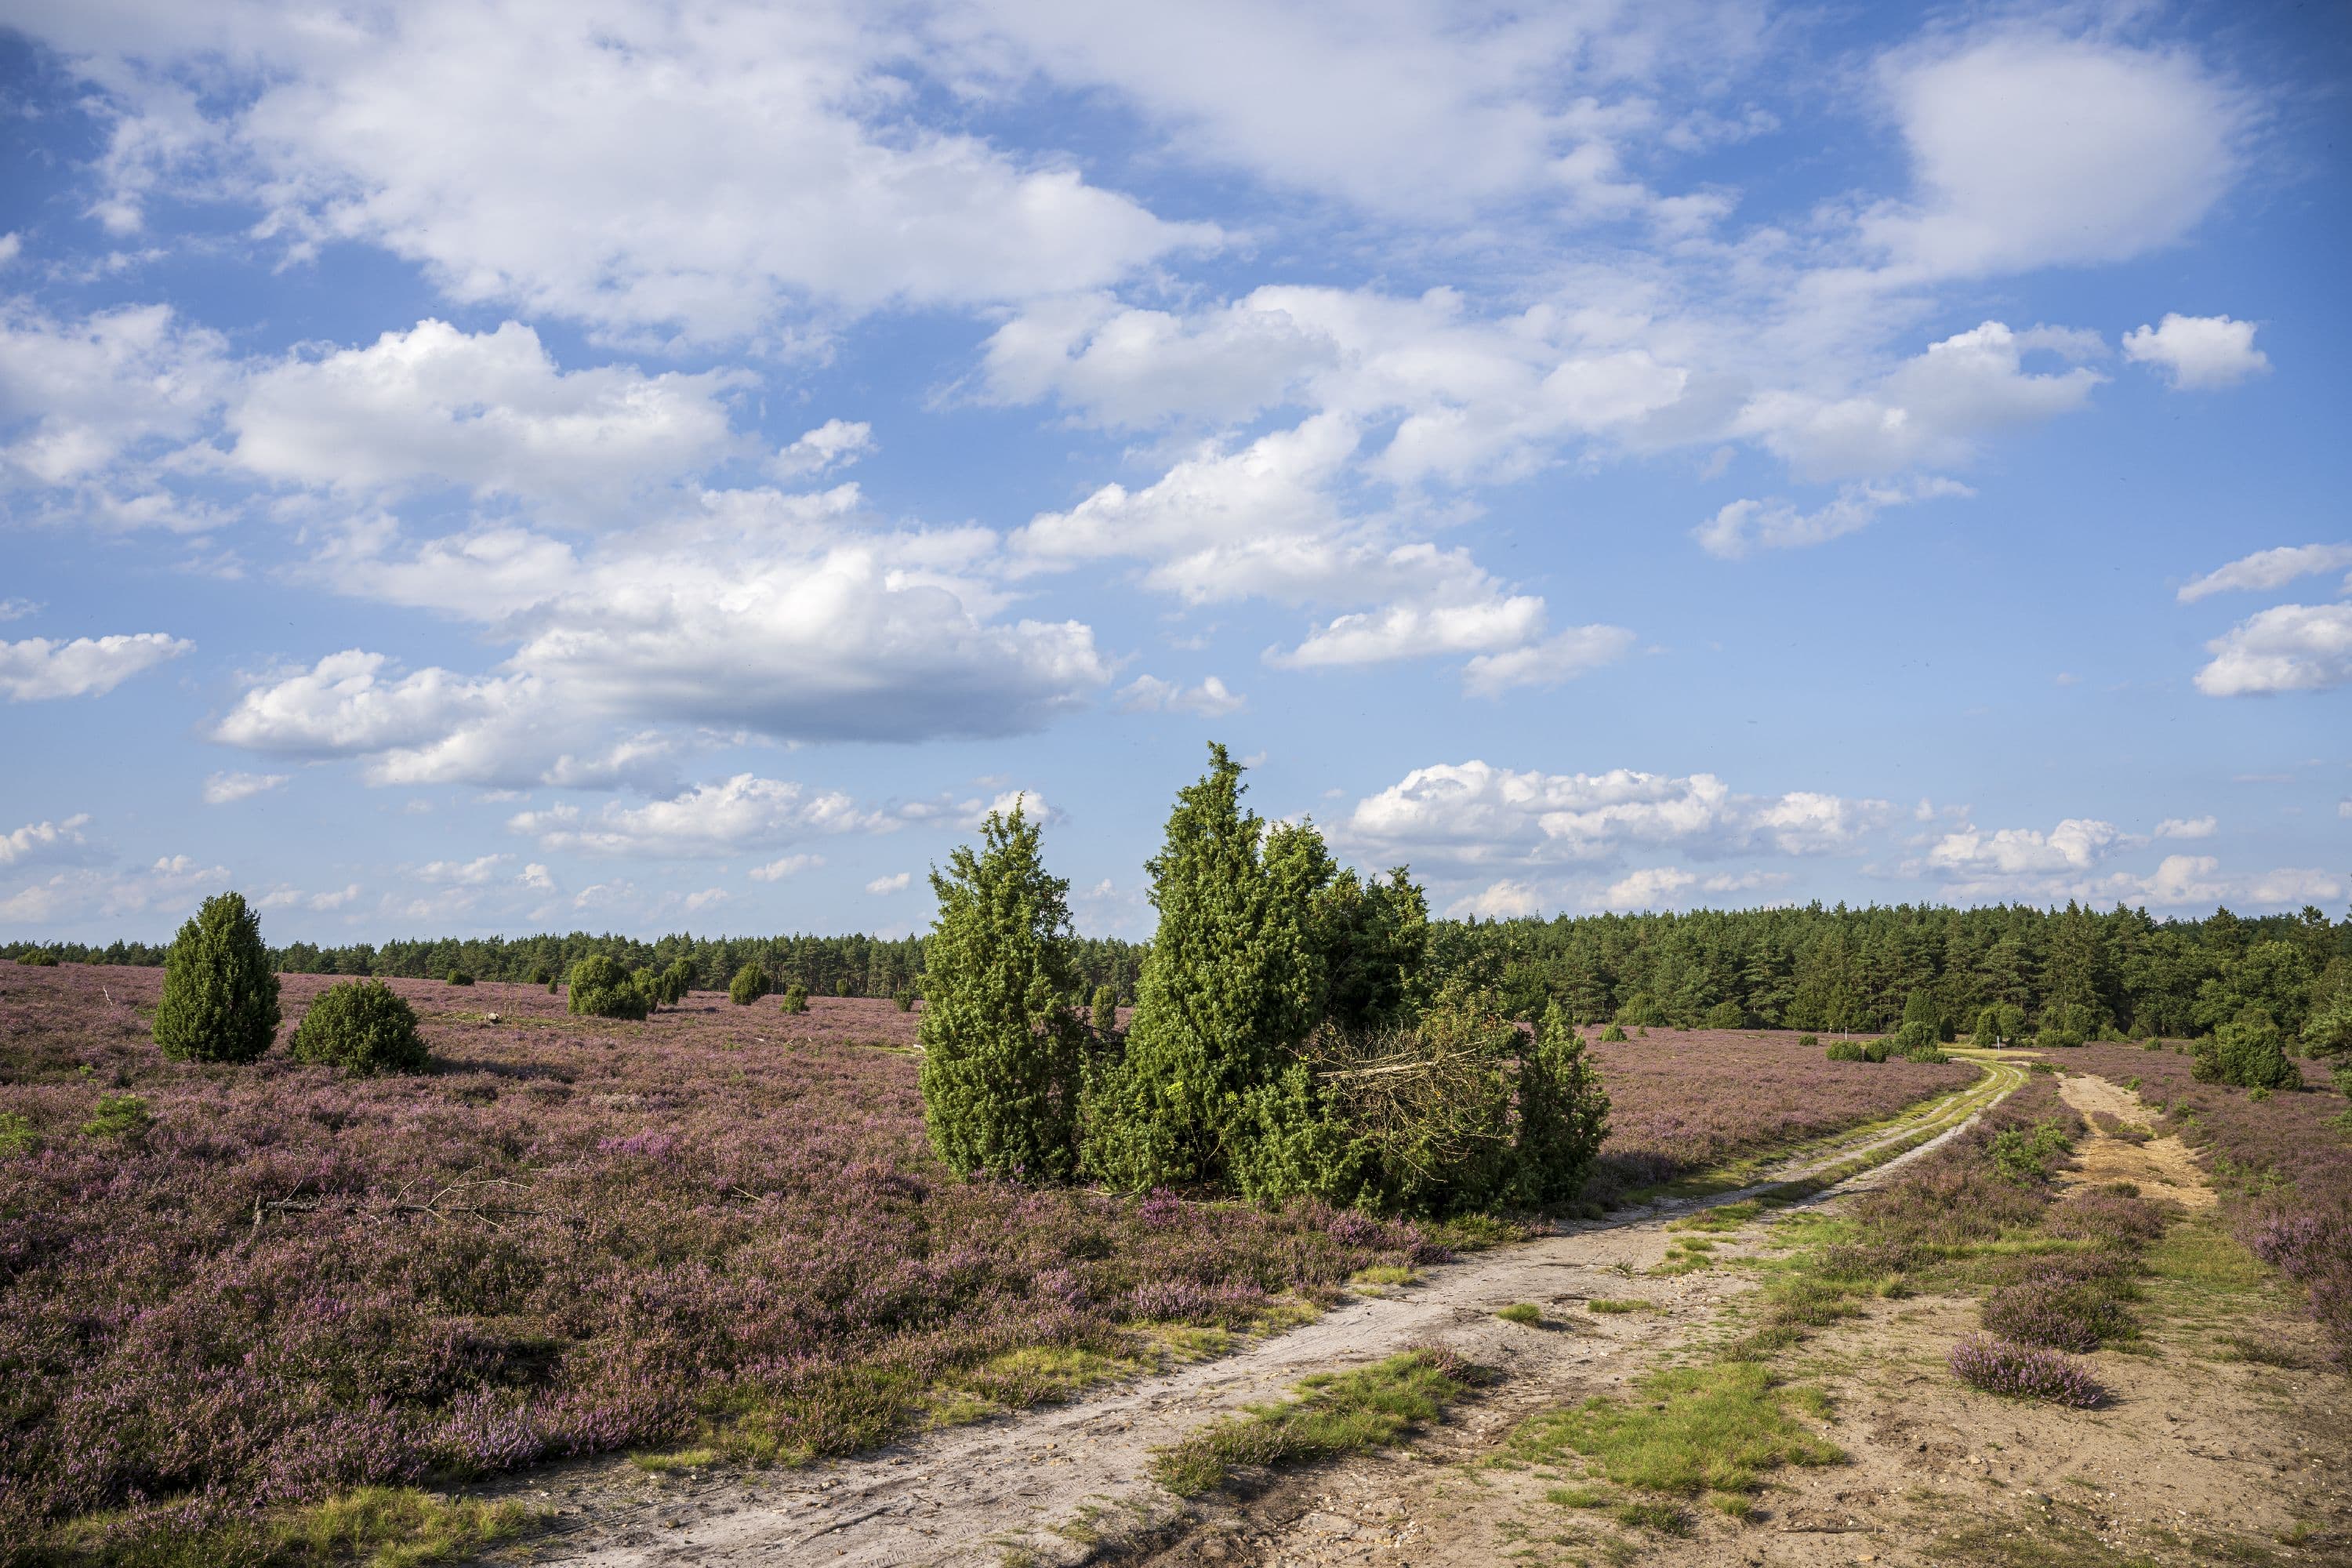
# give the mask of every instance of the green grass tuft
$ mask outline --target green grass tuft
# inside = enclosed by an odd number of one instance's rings
[[[1168,1489],[1182,1497],[1195,1497],[1221,1486],[1237,1467],[1294,1464],[1391,1446],[1422,1423],[1438,1418],[1447,1405],[1468,1391],[1475,1380],[1472,1369],[1443,1352],[1423,1349],[1406,1352],[1353,1373],[1314,1376],[1300,1383],[1296,1400],[1255,1409],[1249,1415],[1220,1422],[1159,1453],[1154,1461],[1155,1475]]]
[[[1499,1310],[1495,1315],[1503,1321],[1528,1326],[1536,1326],[1543,1323],[1544,1316],[1541,1307],[1530,1302],[1517,1302]]]
[[[1639,1489],[1689,1497],[1706,1491],[1745,1494],[1758,1489],[1760,1473],[1786,1465],[1815,1466],[1841,1462],[1843,1451],[1799,1425],[1788,1412],[1797,1394],[1753,1363],[1731,1362],[1699,1367],[1662,1369],[1643,1378],[1632,1401],[1597,1400],[1530,1420],[1513,1435],[1506,1447],[1514,1457],[1535,1462],[1560,1462],[1571,1452],[1586,1458],[1611,1482]]]

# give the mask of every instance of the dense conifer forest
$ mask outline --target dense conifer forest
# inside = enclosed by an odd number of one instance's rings
[[[1438,978],[1460,977],[1499,993],[1513,1016],[1533,1020],[1555,999],[1575,1022],[1871,1031],[1895,1027],[1916,993],[1925,993],[1949,1031],[1964,1032],[1985,1006],[2007,1003],[2036,1027],[2060,1017],[2088,1037],[2191,1037],[2258,1004],[2293,1034],[2316,1001],[2352,984],[2352,918],[2331,921],[2321,910],[2245,918],[2222,910],[2202,920],[2155,920],[2143,910],[2066,907],[1811,906],[1748,910],[1433,922],[1433,967]],[[883,997],[922,984],[926,937],[667,935],[653,941],[575,931],[567,935],[405,941],[328,947],[300,942],[271,950],[286,972],[431,978],[458,970],[482,979],[522,981],[538,973],[566,974],[580,958],[604,953],[630,969],[687,962],[701,988],[720,988],[747,963],[819,995]],[[1105,984],[1130,1003],[1148,944],[1084,937],[1074,945],[1081,994]],[[0,956],[46,952],[64,962],[159,965],[162,945],[118,942],[104,947],[21,942],[0,945]]]

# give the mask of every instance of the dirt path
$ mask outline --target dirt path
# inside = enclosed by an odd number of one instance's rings
[[[1688,1202],[1652,1205],[1429,1270],[1426,1281],[1390,1294],[1355,1297],[1314,1321],[1220,1359],[1101,1389],[1075,1403],[924,1436],[854,1462],[762,1475],[646,1476],[617,1464],[517,1490],[560,1508],[558,1537],[540,1539],[527,1553],[534,1561],[614,1568],[794,1563],[887,1565],[1077,1563],[1105,1540],[1168,1538],[1201,1517],[1150,1479],[1150,1455],[1210,1420],[1280,1394],[1305,1375],[1373,1361],[1413,1343],[1441,1342],[1505,1374],[1500,1392],[1470,1415],[1470,1431],[1488,1430],[1521,1407],[1612,1387],[1633,1374],[1662,1342],[1702,1327],[1738,1282],[1713,1269],[1663,1279],[1643,1275],[1665,1257],[1668,1221],[1700,1205]],[[1883,1128],[1819,1146],[1749,1187],[1706,1201],[1727,1202],[1790,1179],[1843,1180],[1853,1168],[1947,1135],[2021,1080],[2015,1066],[1998,1065],[1976,1083]],[[1545,1330],[1502,1322],[1493,1312],[1518,1300],[1542,1304],[1554,1321]],[[1645,1310],[1600,1318],[1580,1310],[1592,1298],[1641,1299]]]

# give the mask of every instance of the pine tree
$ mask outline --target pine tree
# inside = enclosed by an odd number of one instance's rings
[[[1519,1190],[1525,1201],[1542,1205],[1571,1199],[1579,1194],[1608,1130],[1610,1100],[1580,1037],[1556,1003],[1548,1007],[1534,1041],[1522,1052],[1517,1086],[1517,1149]]]
[[[1107,1047],[1115,1043],[1118,1036],[1117,992],[1108,984],[1097,986],[1092,995],[1090,1010],[1092,1029],[1097,1042]]]
[[[1312,903],[1336,871],[1312,826],[1286,824],[1272,830],[1240,805],[1242,768],[1222,745],[1212,744],[1210,772],[1180,793],[1161,852],[1148,864],[1160,920],[1140,977],[1122,1060],[1105,1073],[1090,1100],[1086,1156],[1089,1169],[1118,1187],[1134,1188],[1196,1181],[1228,1182],[1234,1145],[1249,1134],[1242,1124],[1244,1099],[1278,1076],[1318,1020],[1326,985],[1313,929]]]
[[[1066,1000],[1075,991],[1066,881],[1049,875],[1042,863],[1040,829],[1017,805],[1009,816],[992,812],[982,827],[983,849],[958,847],[945,873],[934,870],[930,879],[940,906],[927,952],[919,1079],[932,1147],[955,1170],[1061,1179],[1076,1171],[1083,1027]]]
[[[257,916],[233,890],[209,899],[179,931],[166,958],[163,991],[153,1026],[153,1038],[165,1056],[176,1059],[240,1062],[254,1060],[269,1048],[280,1021],[279,984],[260,937]]]

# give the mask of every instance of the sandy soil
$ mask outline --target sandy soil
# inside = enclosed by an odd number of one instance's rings
[[[1504,1375],[1498,1387],[1432,1436],[1432,1449],[1392,1461],[1442,1481],[1458,1446],[1491,1439],[1542,1406],[1622,1386],[1662,1345],[1702,1331],[1743,1280],[1727,1269],[1653,1279],[1641,1273],[1664,1258],[1668,1221],[1695,1205],[1676,1203],[1632,1211],[1429,1271],[1425,1282],[1384,1295],[1357,1297],[1311,1323],[1217,1360],[1093,1392],[1078,1403],[932,1434],[856,1461],[791,1472],[648,1475],[618,1462],[536,1471],[510,1492],[557,1509],[558,1535],[540,1538],[521,1552],[534,1562],[635,1568],[655,1565],[811,1563],[854,1564],[1079,1563],[1118,1543],[1173,1542],[1213,1561],[1252,1528],[1227,1502],[1185,1506],[1150,1479],[1150,1454],[1221,1415],[1278,1396],[1303,1376],[1372,1361],[1415,1343],[1442,1342]],[[1958,1124],[1984,1094],[1974,1085],[1900,1127],[1822,1146],[1770,1175],[1780,1181],[1832,1168],[1941,1120]],[[1407,1553],[1394,1562],[1491,1561],[1491,1544],[1460,1559],[1412,1555],[1436,1527],[1418,1501],[1389,1525],[1297,1523],[1297,1533],[1353,1542],[1366,1528]],[[1496,1310],[1524,1300],[1545,1305],[1553,1321],[1530,1329],[1496,1320]],[[1643,1298],[1649,1311],[1602,1317],[1580,1309],[1591,1298]]]

